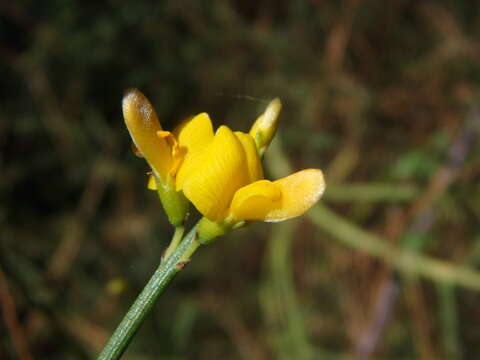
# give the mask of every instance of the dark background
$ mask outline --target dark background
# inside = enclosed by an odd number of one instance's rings
[[[123,89],[137,86],[151,99],[166,130],[188,115],[207,111],[217,126],[222,123],[246,132],[271,98],[280,97],[284,105],[277,141],[264,158],[268,177],[277,178],[305,167],[323,168],[328,189],[320,205],[301,218],[278,224],[257,224],[224,237],[199,252],[162,297],[128,349],[124,359],[478,359],[480,338],[479,274],[461,271],[480,265],[480,171],[477,110],[480,79],[480,3],[476,1],[391,0],[205,1],[23,1],[0,3],[0,320],[0,359],[89,359],[95,356],[156,267],[171,233],[155,194],[145,189],[147,164],[133,155],[120,110]],[[439,259],[446,268],[432,275],[431,258]],[[400,262],[405,254],[417,253],[412,263]],[[332,213],[341,218],[332,223]]]

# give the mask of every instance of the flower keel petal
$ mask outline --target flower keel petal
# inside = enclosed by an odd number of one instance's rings
[[[234,222],[243,221],[243,220],[264,221],[268,214],[277,209],[281,206],[281,199],[282,195],[280,187],[268,180],[260,180],[240,188],[235,194],[230,209],[230,215]]]

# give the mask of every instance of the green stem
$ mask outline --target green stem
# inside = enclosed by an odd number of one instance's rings
[[[150,311],[161,293],[165,290],[167,286],[178,272],[182,269],[186,261],[188,261],[200,244],[197,239],[195,226],[185,237],[181,243],[172,254],[172,255],[162,262],[120,323],[103,350],[100,354],[97,360],[110,360],[119,359],[126,349],[128,345]]]
[[[168,247],[165,251],[162,258],[162,262],[169,258],[172,253],[177,248],[181,241],[184,233],[185,227],[183,226],[177,226],[176,228],[175,226],[175,231],[172,239],[171,242]]]

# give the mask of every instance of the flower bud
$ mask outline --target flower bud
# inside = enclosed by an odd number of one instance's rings
[[[263,114],[259,116],[253,125],[249,133],[254,139],[260,156],[262,158],[266,150],[273,138],[277,130],[278,126],[278,117],[281,110],[282,106],[280,99],[276,98],[270,102],[267,108]]]

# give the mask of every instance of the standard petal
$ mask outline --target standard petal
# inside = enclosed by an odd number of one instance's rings
[[[234,221],[252,220],[263,221],[267,216],[270,213],[281,206],[281,200],[282,196],[280,187],[268,180],[260,180],[240,188],[237,192],[236,192],[232,201],[229,215],[232,216]]]
[[[184,121],[175,129],[174,133],[180,147],[184,155],[183,161],[177,174],[176,185],[178,191],[182,189],[186,174],[189,173],[189,170],[195,162],[195,157],[199,156],[213,140],[214,135],[211,121],[207,113],[202,113]]]
[[[241,187],[248,183],[248,171],[245,153],[240,142],[228,127],[222,125],[217,131],[213,140],[202,153],[200,156],[196,157],[185,175],[182,188],[185,195],[205,217],[213,221],[218,221],[225,217],[228,208],[235,192]]]
[[[304,213],[318,201],[325,189],[325,183],[323,173],[317,169],[306,169],[293,174],[273,182],[281,191],[281,206],[270,211],[266,216],[264,220],[270,222],[275,222],[284,220],[298,216]]]
[[[122,102],[123,114],[125,122],[136,147],[145,158],[155,173],[163,179],[167,176],[170,166],[170,150],[165,140],[158,137],[156,132],[162,130],[160,123],[153,107],[145,96],[138,89],[131,89],[126,91]]]
[[[247,161],[249,176],[249,182],[253,182],[263,178],[263,171],[262,166],[257,149],[255,143],[254,139],[248,134],[241,132],[235,132],[235,135],[241,143],[245,153]]]

